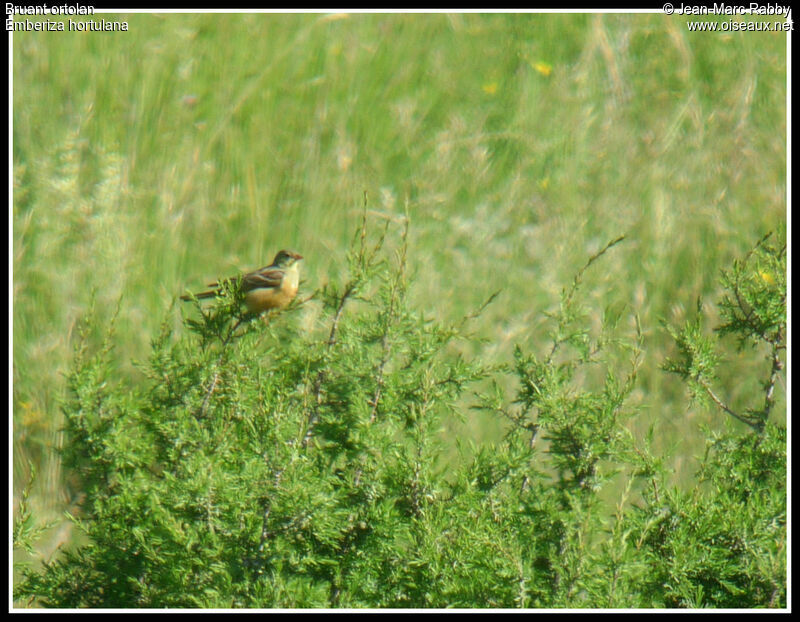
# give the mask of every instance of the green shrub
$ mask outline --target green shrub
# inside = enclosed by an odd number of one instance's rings
[[[542,354],[516,349],[513,365],[492,365],[459,355],[458,343],[481,310],[450,326],[428,318],[408,304],[406,270],[407,232],[368,233],[366,215],[349,252],[349,279],[327,286],[262,322],[241,316],[234,289],[224,292],[210,308],[194,307],[183,334],[174,334],[166,321],[142,370],[146,381],[133,389],[117,381],[112,367],[113,321],[103,347],[92,353],[81,339],[70,376],[64,463],[79,477],[86,496],[73,522],[86,535],[83,543],[36,568],[25,568],[13,594],[19,605],[45,607],[169,607],[240,608],[307,607],[786,607],[786,431],[768,421],[785,342],[785,251],[762,243],[723,280],[730,293],[723,301],[726,322],[718,332],[769,343],[771,360],[763,406],[736,414],[718,398],[711,401],[750,427],[711,438],[694,490],[670,487],[660,458],[625,425],[637,412],[630,399],[642,353],[638,319],[623,309],[605,309],[600,328],[590,330],[590,312],[578,302],[582,275],[620,239],[593,256],[563,293],[559,310],[550,317],[551,347]],[[695,396],[711,396],[716,340],[702,336],[699,317],[682,330],[672,329],[681,355],[665,367],[685,378]],[[493,443],[456,442],[443,432],[450,416],[469,417],[478,408],[504,420],[505,437]],[[22,546],[37,534],[26,511],[15,528],[15,544]],[[622,320],[632,319],[632,335],[620,337]],[[607,497],[620,491],[619,503],[609,508]],[[517,387],[514,396],[506,396],[509,378]]]

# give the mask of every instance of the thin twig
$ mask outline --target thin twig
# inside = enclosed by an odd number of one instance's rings
[[[262,516],[262,528],[260,536],[259,552],[263,553],[270,535],[268,528],[268,520],[271,513],[271,503],[267,498]],[[284,469],[278,469],[274,475],[275,489],[279,486]]]
[[[575,276],[571,288],[567,297],[567,303],[571,300],[579,285],[580,285],[583,274],[587,271],[590,266],[610,249],[625,239],[625,235],[623,234],[606,244],[606,246],[589,258],[587,262],[578,272]]]
[[[590,266],[610,249],[625,239],[625,234],[619,236],[615,239],[609,242],[599,251],[590,257],[584,266],[578,272],[575,276],[572,284],[562,304],[568,308],[582,280],[584,274]],[[546,360],[549,363],[553,358],[558,348],[564,340],[554,340],[553,346]]]
[[[207,390],[201,407],[197,416],[201,418],[205,417],[210,400],[212,395],[219,383],[220,373],[218,367],[225,353],[225,349],[232,338],[235,332],[241,324],[248,316],[246,315],[239,318],[237,322],[222,341],[220,354],[214,364],[215,370],[210,386]]]
[[[461,327],[468,321],[479,317],[488,306],[502,293],[502,289],[500,289],[490,295],[489,297],[477,310],[470,314],[463,317],[461,323]]]
[[[705,382],[700,381],[700,384],[715,404],[725,412],[741,422],[746,424],[756,431],[760,431],[763,426],[763,422],[741,415],[733,410],[722,401]]]
[[[770,376],[765,389],[765,400],[763,412],[763,419],[765,422],[771,411],[774,404],[774,387],[779,375],[783,368],[783,364],[780,358],[780,353],[782,337],[779,330],[779,334],[772,344],[772,352],[771,354],[772,364]]]
[[[400,291],[405,289],[405,275],[407,263],[407,240],[409,221],[406,217],[400,254],[400,263],[396,277],[393,281],[387,316],[387,323],[381,339],[381,359],[378,366],[375,392],[370,402],[371,410],[369,421],[371,424],[375,421],[384,383],[384,375],[385,367],[388,362],[391,351],[389,336],[389,332],[392,324],[395,320],[396,305]]]
[[[359,244],[357,265],[359,269],[356,274],[348,283],[339,300],[332,323],[327,345],[329,352],[336,344],[339,323],[345,306],[348,300],[354,296],[369,268],[373,266],[375,258],[382,247],[384,243],[389,224],[388,219],[383,231],[370,253],[367,252],[367,211],[368,197],[365,190],[363,212],[361,226],[358,234]],[[302,447],[307,447],[314,433],[315,428],[318,421],[322,402],[322,389],[326,376],[325,369],[320,369],[315,380],[313,391],[314,397],[313,409],[308,418],[306,429],[302,442]]]
[[[313,410],[309,416],[305,432],[301,446],[306,448],[313,436],[314,430],[319,418],[319,412],[322,400],[322,386],[326,375],[324,369],[320,369],[316,377],[313,390],[314,398]],[[340,319],[346,302],[352,295],[355,290],[355,282],[350,282],[340,298],[332,323],[327,344],[328,350],[332,349],[336,342],[336,338]]]

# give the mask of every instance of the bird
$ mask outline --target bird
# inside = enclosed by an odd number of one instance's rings
[[[241,278],[240,292],[244,295],[244,301],[249,312],[255,314],[274,309],[283,309],[295,298],[299,285],[299,261],[304,258],[296,252],[281,249],[276,255],[271,264],[249,273],[244,274]],[[182,295],[180,300],[189,301],[195,299],[205,299],[215,297],[219,291],[222,284],[229,283],[235,279],[226,280],[209,284],[210,290],[193,295]]]

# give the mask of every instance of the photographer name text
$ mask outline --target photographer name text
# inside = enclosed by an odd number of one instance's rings
[[[716,3],[708,5],[696,5],[684,4],[674,5],[668,2],[665,6],[665,12],[686,15],[757,15],[780,16],[788,19],[792,7],[769,3],[765,4],[755,3],[751,3],[748,5],[738,5],[722,3]],[[667,10],[668,5],[671,10]]]

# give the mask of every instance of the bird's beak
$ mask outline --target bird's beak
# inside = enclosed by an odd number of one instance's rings
[[[298,261],[303,259],[303,256],[297,253],[294,253],[293,255],[295,260],[299,260]]]

